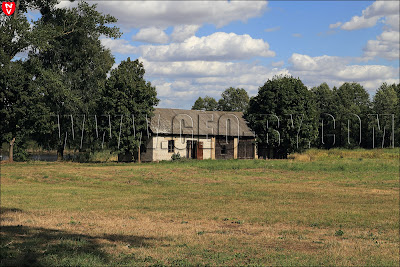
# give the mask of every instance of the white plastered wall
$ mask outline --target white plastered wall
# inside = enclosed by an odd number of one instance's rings
[[[197,137],[192,138],[182,137],[182,139],[178,136],[171,137],[161,136],[152,136],[149,140],[146,153],[142,157],[142,161],[152,161],[171,160],[171,156],[175,153],[179,152],[180,156],[186,158],[187,154],[186,145],[188,140],[194,140],[198,142],[203,142],[203,159],[211,159],[212,149],[213,145],[212,144],[211,137],[207,138],[205,137],[195,138]],[[175,145],[174,152],[168,152],[168,140],[174,140]]]

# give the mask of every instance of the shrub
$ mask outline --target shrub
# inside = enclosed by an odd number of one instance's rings
[[[179,151],[178,153],[174,153],[171,157],[171,158],[173,161],[180,160],[181,160],[181,155],[180,157]]]

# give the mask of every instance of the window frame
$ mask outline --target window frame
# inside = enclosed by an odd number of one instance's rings
[[[174,140],[168,140],[168,153],[174,153],[175,143],[174,145]]]

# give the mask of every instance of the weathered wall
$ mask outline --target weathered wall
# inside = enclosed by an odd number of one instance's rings
[[[228,137],[228,140],[226,140],[226,137],[216,137],[215,152],[215,159],[233,159],[234,157],[234,138],[232,137]],[[223,154],[222,152],[224,145],[226,149],[225,152],[227,153]]]
[[[212,151],[212,142],[211,137],[207,139],[206,137],[194,138],[186,138],[182,136],[182,139],[180,139],[179,135],[175,136],[152,136],[149,141],[147,145],[147,149],[146,153],[142,155],[141,159],[143,162],[152,161],[171,160],[171,156],[175,153],[179,152],[180,156],[186,158],[187,156],[187,152],[186,145],[188,140],[193,140],[199,142],[203,142],[203,159],[211,159]],[[175,145],[174,152],[168,152],[168,140],[175,140]]]
[[[255,157],[255,148],[254,139],[239,139],[238,146],[238,159],[254,159]]]
[[[228,143],[226,143],[226,137],[216,137],[215,156],[216,159],[232,159],[236,158],[241,159],[255,159],[255,151],[254,138],[239,138],[239,139],[232,137],[228,137]],[[226,145],[226,154],[222,154],[222,147]]]
[[[173,153],[179,153],[182,158],[187,158],[187,140],[193,140],[197,142],[203,142],[203,159],[231,159],[236,158],[241,159],[253,159],[255,156],[255,145],[253,144],[254,138],[240,138],[238,142],[236,142],[234,137],[228,137],[228,143],[226,143],[226,137],[211,137],[201,136],[197,138],[186,137],[182,136],[182,141],[178,135],[174,136],[168,136],[161,135],[157,136],[151,136],[147,143],[146,152],[141,151],[141,161],[146,162],[153,161],[170,160]],[[168,152],[168,140],[175,140],[175,145],[174,152]],[[223,146],[226,146],[226,153],[222,155],[221,151]],[[214,149],[213,143],[215,143],[215,149]],[[235,157],[235,151],[237,156]]]

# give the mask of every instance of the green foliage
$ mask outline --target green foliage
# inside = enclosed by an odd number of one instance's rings
[[[335,106],[334,113],[338,121],[337,130],[337,145],[340,146],[350,148],[359,147],[360,140],[359,131],[359,119],[354,114],[358,115],[360,117],[362,124],[361,133],[362,131],[361,141],[361,145],[368,148],[370,140],[367,121],[371,118],[367,115],[371,113],[371,105],[368,92],[358,83],[348,83],[346,82],[337,89],[334,87],[335,99]],[[350,137],[348,140],[348,120],[350,123]]]
[[[381,145],[383,139],[385,146],[391,146],[392,142],[392,118],[391,114],[394,114],[396,119],[398,120],[399,114],[399,100],[398,93],[400,86],[400,84],[394,84],[390,85],[383,83],[377,91],[373,99],[373,114],[379,114],[379,122],[381,128],[386,128],[386,133],[384,137],[382,132],[378,132],[377,121],[374,119],[371,123],[369,128],[375,127],[375,131],[377,135],[377,140],[379,140],[378,146],[382,146]],[[395,131],[394,135],[399,137],[400,131],[399,125],[397,123],[397,128],[395,124]],[[399,144],[397,141],[396,143],[397,147]]]
[[[102,96],[101,106],[99,106],[104,113],[108,114],[113,118],[118,118],[113,120],[113,129],[121,129],[121,135],[119,135],[119,131],[115,131],[109,143],[112,149],[121,153],[132,153],[138,149],[139,145],[139,140],[147,138],[147,123],[146,119],[150,120],[154,106],[158,104],[159,100],[157,96],[156,88],[144,79],[145,70],[142,63],[137,60],[131,61],[129,57],[127,60],[121,62],[119,66],[111,71],[110,77],[107,81]],[[133,127],[133,118],[135,126],[135,133]],[[118,140],[120,141],[118,148]]]
[[[344,232],[340,229],[335,232],[335,236],[343,236]]]
[[[335,141],[332,136],[327,136],[327,134],[334,134],[334,124],[333,119],[330,115],[334,117],[335,109],[335,92],[329,88],[329,87],[325,82],[320,85],[312,88],[311,91],[313,93],[313,97],[316,104],[318,118],[319,124],[320,134],[319,138],[315,141],[314,145],[321,148],[331,148],[334,144],[333,142]],[[322,120],[323,122],[324,132],[322,133]],[[322,140],[322,134],[324,135]]]
[[[203,98],[199,97],[195,102],[193,106],[192,105],[192,110],[200,110],[213,111],[217,110],[218,104],[216,100],[212,97],[208,96],[206,96]]]
[[[301,151],[309,146],[309,142],[313,142],[317,137],[318,133],[317,122],[317,113],[311,92],[307,88],[299,79],[287,76],[277,76],[266,82],[259,90],[258,95],[251,99],[249,104],[249,108],[245,115],[250,127],[255,131],[258,137],[259,145],[259,155],[276,158],[286,158],[288,154],[295,152]],[[278,123],[275,115],[279,118],[280,122],[278,127]]]
[[[221,98],[218,102],[218,110],[222,111],[226,111],[245,112],[248,106],[249,102],[249,98],[248,94],[246,90],[242,88],[235,88],[231,87],[227,89],[221,94]]]
[[[46,108],[41,100],[42,97],[39,90],[35,87],[33,74],[31,74],[29,64],[20,60],[5,62],[0,70],[0,88],[3,88],[0,92],[1,105],[0,106],[0,116],[2,119],[0,126],[0,138],[1,143],[6,142],[8,143],[14,139],[19,149],[15,155],[17,160],[22,160],[26,158],[22,150],[29,138],[35,131],[39,125],[41,120],[40,115],[46,111]]]
[[[172,160],[174,161],[181,160],[181,157],[179,151],[178,153],[174,153],[171,157]]]
[[[101,94],[109,71],[114,63],[114,59],[109,50],[103,47],[99,38],[102,35],[109,37],[119,37],[120,33],[116,27],[108,26],[112,23],[117,22],[115,18],[109,15],[104,15],[97,11],[95,5],[90,5],[81,1],[76,8],[66,9],[49,9],[47,13],[42,13],[42,17],[33,26],[40,30],[46,45],[45,47],[40,44],[35,48],[40,52],[32,51],[29,55],[29,61],[34,68],[33,72],[36,78],[35,82],[43,95],[43,100],[48,106],[50,110],[46,113],[47,124],[41,127],[42,131],[37,135],[36,139],[40,144],[52,147],[57,147],[59,155],[63,154],[65,136],[69,133],[69,139],[67,139],[67,145],[76,149],[80,148],[80,138],[72,139],[70,115],[81,117],[75,119],[76,124],[83,124],[83,115],[94,114],[101,99]],[[85,128],[86,132],[94,128],[94,119],[86,118]],[[96,149],[94,139],[88,140],[87,137],[84,141],[91,144],[90,150]],[[60,125],[61,137],[53,133],[58,132],[58,121],[55,115],[60,115]],[[77,130],[76,135],[80,129],[73,129]]]

